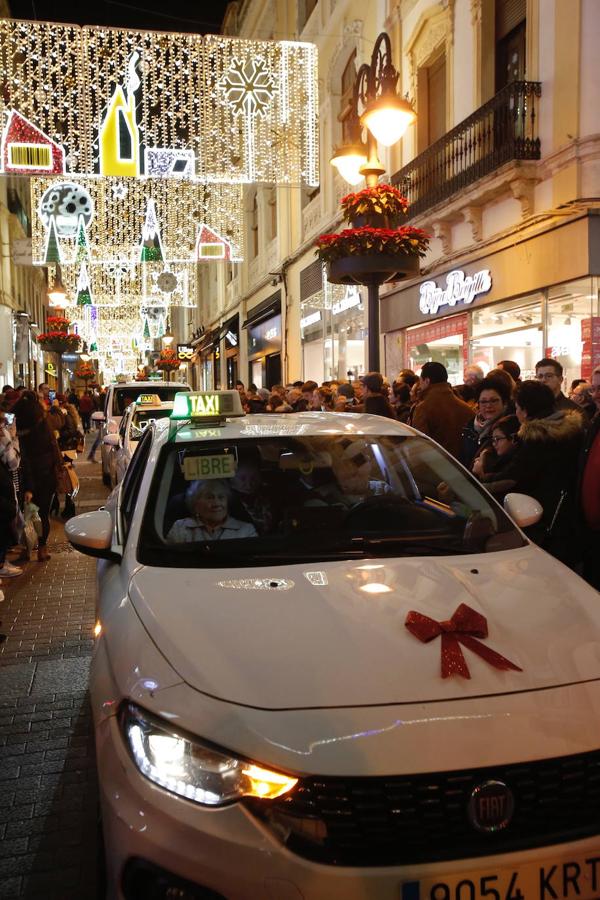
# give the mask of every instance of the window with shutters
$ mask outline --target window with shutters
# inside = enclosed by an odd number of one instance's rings
[[[423,151],[429,146],[442,137],[447,132],[446,111],[446,56],[442,54],[429,64],[419,69],[418,74],[418,112],[417,127],[419,152]]]
[[[513,81],[525,80],[526,76],[526,0],[496,0],[495,13],[496,75],[496,93]]]
[[[356,68],[356,50],[354,50],[351,55],[342,73],[341,82],[340,113],[339,111],[338,118],[342,126],[342,143],[349,142],[352,138],[350,123],[350,119],[352,111],[354,85],[357,73]]]

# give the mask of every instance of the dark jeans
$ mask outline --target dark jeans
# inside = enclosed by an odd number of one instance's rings
[[[91,412],[80,412],[80,415],[85,433],[88,433],[90,429],[90,422]]]
[[[2,567],[5,561],[7,550],[14,544],[15,540],[12,529],[11,524],[5,521],[0,521],[0,567]]]
[[[54,482],[49,479],[49,483],[37,484],[33,491],[33,503],[39,507],[39,514],[42,524],[42,534],[39,539],[38,543],[38,547],[45,547],[50,531],[50,521],[49,514],[50,506],[55,490]]]

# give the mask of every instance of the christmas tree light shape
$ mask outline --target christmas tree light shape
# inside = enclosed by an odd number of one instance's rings
[[[92,305],[91,289],[85,259],[81,265],[77,281],[76,290],[77,290],[76,299],[77,306],[83,306]]]
[[[140,249],[140,260],[143,262],[159,262],[164,260],[162,245],[156,212],[155,203],[153,199],[149,199],[148,202],[145,223],[142,232],[142,239]]]
[[[90,252],[88,243],[85,223],[83,215],[79,215],[76,239],[76,253],[74,262],[77,264],[85,263],[86,261],[90,261]]]
[[[146,318],[144,319],[143,338],[147,340],[151,338],[148,319]]]
[[[54,263],[63,264],[63,259],[59,239],[56,226],[56,220],[55,215],[51,215],[48,227],[47,238],[44,256],[44,263]]]

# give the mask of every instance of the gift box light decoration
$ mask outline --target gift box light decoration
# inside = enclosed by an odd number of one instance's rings
[[[0,119],[3,129],[1,156],[2,171],[23,174],[41,173],[117,176],[127,180],[145,175],[177,181],[193,178],[206,182],[254,182],[318,185],[317,56],[315,45],[300,42],[248,40],[223,36],[152,32],[0,19],[0,64],[3,80],[0,96]]]
[[[138,263],[143,256],[148,261],[163,260],[170,263],[196,262],[198,229],[205,224],[229,243],[231,261],[243,259],[242,188],[240,184],[206,184],[179,179],[128,179],[124,196],[121,191],[125,179],[75,176],[64,182],[51,178],[31,177],[32,209],[39,210],[32,222],[32,253],[34,265],[61,262],[67,265],[80,261],[84,242],[92,265],[110,263]]]

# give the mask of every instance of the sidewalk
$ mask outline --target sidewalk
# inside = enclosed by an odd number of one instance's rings
[[[91,716],[86,692],[95,617],[95,560],[75,552],[65,539],[62,520],[54,519],[48,547],[52,557],[47,563],[29,562],[22,577],[4,581],[5,602],[0,604],[0,619],[8,640],[0,646],[0,898],[43,898],[47,900],[100,900],[98,869],[97,789]],[[77,503],[78,513],[101,506],[108,492],[101,482],[100,466],[86,462],[84,453],[76,463],[81,486]]]

